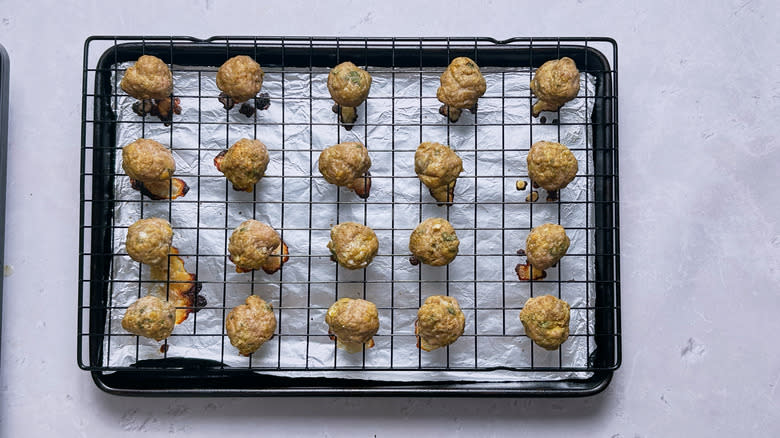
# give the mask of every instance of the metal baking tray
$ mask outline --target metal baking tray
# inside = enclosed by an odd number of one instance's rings
[[[594,394],[606,388],[621,362],[618,186],[617,43],[609,38],[516,38],[500,41],[489,38],[341,38],[319,37],[215,37],[204,40],[188,37],[93,36],[85,42],[83,75],[78,334],[77,351],[79,367],[90,372],[97,386],[106,392],[122,395],[296,395],[543,396],[582,396]],[[449,359],[438,367],[428,367],[419,361],[411,367],[390,365],[376,369],[366,366],[364,353],[362,366],[331,365],[324,374],[308,366],[288,367],[281,364],[231,367],[221,361],[169,356],[164,352],[158,360],[141,359],[129,366],[114,366],[105,362],[104,344],[114,334],[107,331],[107,312],[124,310],[111,304],[113,236],[125,230],[114,223],[114,179],[125,177],[115,172],[119,123],[114,111],[117,64],[135,60],[142,54],[156,55],[173,68],[212,71],[230,57],[241,54],[256,58],[267,72],[306,71],[314,75],[347,59],[367,68],[387,71],[444,69],[455,56],[470,56],[483,68],[505,70],[537,68],[546,61],[566,56],[574,59],[581,71],[595,77],[595,94],[581,96],[593,110],[591,118],[580,123],[591,133],[585,152],[592,158],[593,168],[581,172],[592,188],[592,195],[583,200],[553,202],[562,203],[584,204],[596,222],[583,228],[593,235],[594,250],[580,255],[594,266],[594,274],[578,280],[588,297],[580,310],[593,319],[584,332],[571,334],[587,339],[590,355],[581,363],[536,364],[531,348],[529,366],[480,367],[476,352],[477,339],[487,343],[492,339],[476,330],[472,334],[475,360],[472,367],[451,367]],[[440,379],[418,377],[407,382],[376,378],[376,372],[391,373],[411,370],[457,377]],[[272,282],[279,285],[281,301],[286,283],[283,267],[280,276],[267,280],[254,278],[253,283]],[[485,373],[497,370],[508,371],[512,377],[496,381],[485,379]],[[519,258],[508,248],[500,257],[503,263],[514,265]],[[511,287],[519,281],[506,275],[495,283]],[[557,285],[559,293],[565,281],[559,276],[542,280]],[[529,120],[512,123],[532,130],[538,121]],[[476,300],[477,278],[474,274],[474,311],[480,310]],[[324,334],[308,332],[303,336],[306,341]],[[474,214],[474,244],[480,227]],[[504,340],[523,337],[517,334],[503,333]],[[565,373],[566,378],[534,377]],[[430,280],[420,273],[419,287]],[[502,315],[520,310],[500,308]],[[309,211],[318,208],[316,202],[309,201]],[[516,177],[503,170],[500,178]],[[395,282],[385,284],[395,294]],[[420,200],[411,204],[422,205],[431,200]],[[334,117],[333,130],[341,129]],[[199,94],[197,99],[217,99]],[[292,336],[282,329],[278,336]],[[284,99],[271,95],[271,102]],[[160,123],[152,119],[138,123]],[[394,198],[393,207],[403,203]],[[475,271],[479,253],[474,254]],[[385,334],[392,341],[396,333]],[[177,125],[174,115],[171,130]]]

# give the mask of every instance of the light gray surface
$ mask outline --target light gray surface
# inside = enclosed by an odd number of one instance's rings
[[[780,270],[777,115],[780,111],[778,4],[759,0],[671,2],[638,2],[621,6],[585,0],[567,5],[511,2],[387,2],[371,7],[364,2],[329,2],[298,7],[285,2],[245,9],[234,2],[139,2],[111,5],[106,2],[0,2],[0,38],[12,60],[6,258],[14,273],[5,279],[0,377],[0,436],[124,436],[126,432],[184,433],[192,437],[260,432],[293,436],[381,436],[421,434],[568,436],[576,432],[596,436],[701,436],[713,431],[722,436],[776,436],[780,431],[777,385],[780,381],[780,355],[777,346]],[[78,205],[78,172],[82,44],[89,34],[187,34],[203,37],[219,34],[420,35],[481,35],[502,38],[513,36],[598,35],[613,36],[620,44],[620,187],[621,191],[624,363],[606,392],[593,398],[570,400],[421,399],[126,399],[102,394],[75,362]]]

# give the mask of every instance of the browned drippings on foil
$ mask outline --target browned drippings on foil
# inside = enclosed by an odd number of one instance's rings
[[[157,281],[166,282],[167,290],[162,292],[167,298],[171,302],[176,306],[176,324],[179,324],[186,320],[189,314],[206,305],[205,299],[199,295],[202,285],[198,282],[195,274],[191,274],[185,269],[183,259],[178,256],[179,251],[176,247],[171,247],[167,264],[160,266],[152,266],[150,274],[151,279]]]
[[[371,185],[371,176],[370,171],[367,171],[365,175],[360,178],[356,178],[349,188],[355,191],[358,196],[363,199],[367,199],[370,195]]]
[[[213,160],[214,164],[218,171],[222,172],[221,165],[224,159],[224,157],[228,151],[229,150],[225,149],[220,152]]]
[[[349,131],[352,129],[357,119],[357,113],[356,108],[352,107],[342,106],[335,103],[332,107],[332,111],[338,115],[339,120],[342,124],[345,129]]]
[[[523,264],[518,264],[515,269],[519,280],[524,281],[538,280],[546,278],[546,272],[543,270],[535,269],[528,263]]]
[[[168,181],[150,182],[145,182],[131,178],[130,180],[132,188],[153,200],[175,199],[186,195],[189,190],[189,186],[182,180],[178,178],[172,178]]]
[[[283,240],[280,245],[274,250],[273,255],[269,256],[265,262],[262,267],[263,271],[268,274],[272,274],[278,271],[282,266],[285,263],[289,260],[289,251],[287,245]]]
[[[173,114],[181,114],[182,109],[180,105],[180,99],[171,95],[170,97],[163,99],[145,99],[137,101],[132,105],[132,110],[138,115],[142,117],[149,115],[156,116],[163,122],[165,126],[170,126],[173,118]]]

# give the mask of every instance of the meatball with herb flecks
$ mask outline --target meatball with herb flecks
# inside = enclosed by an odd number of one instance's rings
[[[534,268],[542,271],[551,267],[557,263],[566,253],[569,247],[570,243],[569,237],[566,235],[564,227],[556,224],[549,223],[533,228],[527,237],[525,252],[529,263]]]
[[[247,356],[259,349],[262,345],[273,337],[277,324],[272,305],[255,295],[251,295],[246,299],[245,303],[234,308],[228,313],[225,322],[226,331],[232,345],[238,349],[240,355]]]
[[[452,344],[463,334],[465,326],[465,317],[455,297],[436,295],[428,297],[418,311],[415,327],[415,333],[418,337],[418,347],[426,351],[431,351]]]
[[[230,255],[230,259],[236,266],[237,272],[246,272],[262,268],[282,244],[279,234],[270,226],[256,220],[251,219],[242,223],[234,229],[229,239],[228,250]]]
[[[555,142],[540,141],[533,144],[527,156],[527,164],[529,176],[531,180],[546,190],[553,191],[561,189],[567,186],[574,178],[578,170],[578,161],[571,151],[566,146]]]
[[[333,256],[340,265],[345,268],[354,270],[364,268],[370,263],[376,255],[378,250],[378,240],[374,231],[367,226],[353,222],[344,222],[333,227],[330,232],[330,240],[327,245]]]
[[[412,253],[420,262],[433,266],[442,266],[450,263],[456,256],[458,252],[459,241],[454,229],[448,221],[442,218],[429,218],[417,226],[410,236],[409,249]]]
[[[166,99],[172,94],[173,88],[173,81],[172,74],[167,64],[157,57],[148,55],[143,55],[135,63],[126,70],[125,74],[120,83],[120,87],[129,95],[139,100],[152,99]]]
[[[372,80],[371,75],[351,62],[343,62],[332,69],[328,75],[327,86],[333,100],[339,105],[351,107],[357,107],[365,101],[369,93]]]
[[[449,65],[440,78],[440,86],[437,91],[437,98],[444,104],[439,111],[453,122],[458,120],[463,109],[476,110],[477,100],[486,92],[486,82],[477,64],[471,59],[467,57],[456,57]]]
[[[350,353],[362,351],[363,347],[370,348],[374,346],[373,336],[377,333],[379,326],[378,312],[374,303],[361,299],[342,298],[331,305],[326,314],[326,322],[329,327],[329,334],[335,336],[338,347]]]
[[[362,104],[368,96],[372,81],[371,75],[351,62],[343,62],[332,69],[329,73],[327,81],[327,86],[331,96],[337,105],[333,110],[338,112],[341,122],[346,125],[350,125],[356,121],[357,117],[356,107]]]
[[[250,57],[245,55],[239,55],[229,59],[219,67],[216,77],[216,81],[217,87],[235,102],[240,103],[254,98],[261,89],[263,81],[264,73],[260,65]]]
[[[141,298],[130,305],[126,311],[121,322],[122,327],[130,333],[160,341],[169,337],[173,330],[175,325],[175,316],[176,310],[174,305],[168,301],[150,295]]]
[[[551,295],[528,298],[519,316],[525,329],[526,335],[542,348],[549,350],[554,350],[567,340],[569,335],[570,307],[566,302]]]
[[[170,150],[155,140],[140,138],[123,147],[122,156],[122,167],[130,178],[146,182],[151,182],[166,181],[171,178],[175,170],[175,162],[172,154]]]
[[[542,111],[557,111],[562,105],[576,97],[580,87],[580,74],[574,61],[567,57],[556,60],[551,60],[546,62],[539,67],[535,73],[530,85],[531,90],[539,99],[533,106],[532,113],[534,117],[538,116]]]
[[[128,254],[133,260],[153,266],[160,266],[166,264],[171,247],[173,235],[173,231],[169,222],[160,218],[146,218],[137,221],[128,227],[126,242],[126,249]]]
[[[353,189],[360,197],[368,197],[370,188],[370,178],[367,174],[372,162],[364,145],[358,142],[344,142],[327,148],[322,151],[319,158],[318,168],[326,181],[332,184]]]
[[[224,174],[227,179],[232,183],[234,189],[240,191],[252,192],[255,185],[264,175],[269,162],[269,157],[266,146],[258,140],[253,140],[242,138],[228,149],[219,154],[214,160],[217,169]]]
[[[431,142],[422,142],[415,152],[415,171],[419,178],[429,189],[432,196],[441,203],[451,203],[454,199],[454,190],[456,181],[459,175],[463,170],[462,160],[452,149],[439,143]]]

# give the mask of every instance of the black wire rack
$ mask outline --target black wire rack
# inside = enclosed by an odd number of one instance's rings
[[[188,37],[97,36],[86,40],[83,72],[78,337],[78,362],[105,391],[131,395],[198,394],[535,395],[588,395],[604,389],[621,362],[618,183],[617,44],[609,38],[515,38],[502,41],[486,38],[215,37],[205,40]],[[119,205],[132,205],[144,215],[164,216],[172,223],[176,236],[188,235],[195,245],[180,250],[185,264],[212,298],[189,317],[186,333],[180,324],[160,349],[122,330],[118,322],[128,305],[112,300],[117,289],[132,286],[140,298],[152,283],[139,263],[129,277],[117,277],[117,265],[130,262],[121,243],[128,225],[118,214]],[[193,186],[189,194],[176,200],[150,201],[137,192],[130,195],[117,191],[117,181],[127,178],[117,166],[118,139],[126,128],[168,144],[175,153],[192,155],[197,163],[175,175]],[[582,148],[571,149],[584,157],[576,178],[584,183],[583,199],[564,195],[553,201],[524,199],[533,189],[515,193],[515,181],[529,178],[508,163],[525,156],[540,129],[557,142],[569,127],[582,128],[587,137]],[[143,54],[156,55],[175,72],[188,72],[197,86],[174,94],[192,114],[174,118],[168,125],[153,117],[120,117],[125,95],[117,86],[123,67]],[[587,117],[574,121],[557,112],[520,120],[503,110],[511,103],[532,106],[533,96],[512,89],[507,78],[521,76],[530,81],[535,67],[563,56],[571,57],[594,84],[579,91]],[[277,274],[234,274],[226,251],[204,251],[206,236],[220,236],[223,243],[237,223],[230,222],[238,209],[244,217],[268,221],[290,245],[290,260]],[[263,87],[281,118],[238,115],[237,108],[225,113],[222,122],[203,116],[207,103],[216,102],[218,92],[202,85],[226,59],[243,53],[259,61],[267,75]],[[359,136],[372,154],[374,184],[391,188],[383,194],[363,199],[337,189],[323,199],[315,189],[317,156],[324,147]],[[412,195],[395,189],[416,179],[410,159],[421,141],[448,143],[451,138],[465,135],[471,143],[452,145],[468,164],[452,206],[439,206],[421,185]],[[580,322],[569,338],[585,345],[586,355],[568,355],[562,349],[549,353],[532,344],[518,325],[523,298],[548,293],[574,301],[571,318]],[[544,280],[521,282],[513,272],[526,235],[535,224],[534,209],[547,211],[569,231],[583,235],[584,249],[571,251]],[[428,84],[457,56],[471,56],[488,77],[488,90],[479,105],[494,108],[494,117],[483,117],[481,110],[452,124],[439,114],[434,85]],[[374,300],[384,318],[373,350],[349,356],[337,349],[320,324],[328,305],[344,295]],[[415,342],[412,325],[418,306],[432,293],[458,295],[469,323],[461,340],[437,353],[407,352]],[[330,109],[331,97],[313,89],[324,84],[329,68],[348,59],[389,83],[389,92],[369,95],[351,132],[344,129]],[[370,224],[380,238],[379,259],[391,268],[386,276],[374,276],[369,269],[351,274],[329,261],[329,252],[313,243],[328,236],[330,224],[349,220]],[[237,198],[222,174],[210,172],[213,155],[238,140],[237,130],[264,141],[276,160],[250,197]],[[240,364],[223,328],[226,313],[250,294],[259,294],[274,304],[279,326],[275,338]],[[433,270],[422,266],[410,268],[406,243],[415,223],[436,215],[451,220],[462,242],[459,264]],[[219,353],[210,357],[188,357],[175,354],[177,341],[196,338],[219,345]],[[419,76],[417,96],[396,92],[396,78]],[[136,348],[129,362],[112,363],[110,348],[120,344]],[[285,91],[293,75],[308,77],[308,92],[302,97]],[[488,357],[520,343],[520,357],[498,364]],[[198,145],[177,143],[177,129],[197,130]],[[577,275],[563,274],[567,261],[578,258],[587,268]],[[299,159],[313,171],[311,175],[291,174],[288,164]],[[222,326],[201,329],[197,320],[209,312]],[[479,143],[484,129],[500,130],[499,142]],[[319,144],[314,132],[330,132],[331,144]],[[380,378],[388,372],[413,376],[399,381]],[[585,212],[576,224],[564,218],[569,211]],[[305,217],[306,227],[290,225],[290,216]],[[220,275],[209,275],[201,266],[220,265]],[[389,105],[379,118],[365,108]],[[485,376],[499,371],[510,377],[495,382]],[[504,187],[501,193],[484,193],[490,183]],[[499,266],[498,274],[480,275],[488,265]],[[217,187],[224,197],[205,196],[210,187]],[[264,135],[273,130],[279,143],[266,142]],[[493,236],[500,243],[485,248],[482,243]],[[183,221],[179,208],[195,213]],[[428,129],[437,129],[441,138],[428,137]],[[486,285],[495,292],[489,298],[481,293]],[[309,132],[303,142],[291,132]],[[404,111],[412,111],[420,117],[411,121]],[[376,360],[374,349],[388,352]],[[377,162],[389,171],[374,172]],[[321,275],[322,266],[329,264],[327,277]],[[221,131],[218,145],[210,136]]]

